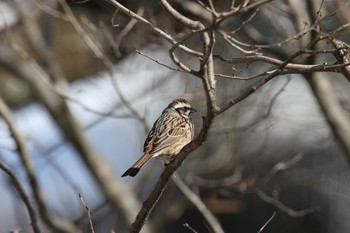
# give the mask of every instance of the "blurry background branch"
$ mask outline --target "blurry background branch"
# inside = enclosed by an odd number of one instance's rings
[[[344,111],[344,109],[340,102],[338,97],[329,78],[324,76],[322,73],[312,73],[308,75],[308,80],[312,90],[319,103],[322,110],[335,136],[343,149],[345,157],[350,165],[350,118],[348,113]],[[347,53],[348,49],[345,47],[340,47],[338,43],[334,41],[334,37],[329,39],[335,48],[334,55],[339,63],[339,59],[342,65],[345,62],[349,62]],[[321,13],[322,6],[316,3],[311,1],[308,5],[308,11],[310,16],[316,23]],[[312,64],[316,64],[322,62],[322,58],[318,56],[312,55],[306,61]],[[348,79],[347,73],[348,67],[348,63],[347,66],[341,68],[344,77]],[[314,47],[315,51],[320,51],[324,47],[318,42]],[[320,37],[314,32],[311,35],[311,40],[316,40]]]
[[[6,164],[1,161],[0,162],[0,169],[2,170],[10,177],[11,181],[16,189],[26,207],[28,212],[30,216],[32,228],[33,228],[33,232],[37,233],[41,232],[39,227],[38,224],[38,218],[35,209],[31,203],[27,194],[26,193],[24,188],[21,183],[19,179],[14,173]],[[0,100],[0,107],[1,115],[3,115],[3,108],[1,108],[3,100]]]
[[[17,130],[10,110],[0,97],[0,112],[3,118],[6,122],[13,137],[16,142],[19,154],[21,160],[26,173],[29,180],[30,185],[36,201],[39,207],[39,211],[40,215],[47,225],[53,229],[58,232],[80,232],[76,227],[69,222],[59,217],[48,212],[47,206],[45,201],[41,193],[40,187],[37,180],[33,163],[30,155],[26,147],[24,138],[23,138],[18,130]],[[30,215],[33,221],[33,227],[34,231],[39,232],[38,223],[34,211],[29,208]]]
[[[210,211],[198,196],[186,185],[179,175],[175,172],[171,177],[174,182],[181,191],[196,207],[204,217],[207,221],[209,225],[215,233],[224,233],[224,231],[216,218]]]
[[[101,186],[105,195],[115,208],[123,212],[123,216],[127,222],[131,223],[139,206],[138,202],[133,195],[129,195],[130,190],[126,187],[122,189],[123,185],[115,175],[114,171],[106,161],[95,150],[91,145],[79,124],[71,114],[63,98],[50,88],[50,82],[43,82],[42,80],[53,80],[53,85],[67,86],[67,84],[64,78],[59,73],[51,73],[54,72],[50,65],[41,67],[35,60],[25,60],[7,48],[3,48],[0,58],[1,66],[14,74],[18,78],[25,81],[37,95],[38,100],[43,103],[53,118],[58,124],[68,140],[71,142],[80,154],[82,159],[85,163],[96,179]],[[41,217],[47,216],[47,223],[58,231],[75,232],[78,230],[73,230],[65,225],[52,221],[45,209]],[[52,58],[46,61],[47,54],[45,45],[41,43],[40,48],[35,49],[40,58],[39,61],[52,62]],[[27,35],[30,42],[33,41],[33,48],[37,42],[33,37],[40,38],[39,34],[34,35]],[[50,72],[46,74],[46,68]],[[27,19],[22,19],[27,23]],[[31,27],[35,26],[34,22]]]

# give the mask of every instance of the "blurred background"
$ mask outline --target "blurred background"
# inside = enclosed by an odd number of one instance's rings
[[[31,174],[23,161],[23,152],[2,111],[0,122],[0,232],[33,232],[32,220],[13,180],[4,169],[4,164],[18,178],[38,217],[38,224],[42,232],[57,232],[45,215],[54,216],[84,232],[89,232],[89,219],[79,194],[83,197],[91,212],[91,218],[96,232],[127,232],[129,224],[155,185],[163,169],[162,164],[155,160],[149,161],[135,178],[119,176],[141,156],[145,138],[153,123],[172,99],[185,97],[197,111],[193,116],[196,132],[200,131],[207,107],[202,81],[194,76],[168,68],[176,67],[169,56],[170,44],[141,23],[120,12],[109,1],[1,0],[0,5],[0,97],[11,111],[14,124],[21,137],[35,171]],[[277,76],[242,101],[215,118],[208,138],[203,146],[191,153],[177,172],[177,176],[206,206],[219,222],[224,232],[257,232],[273,216],[269,223],[262,232],[296,232],[341,233],[350,231],[349,215],[350,203],[349,165],[344,151],[335,137],[310,86],[310,73],[296,73]],[[346,0],[304,1],[273,1],[234,15],[221,25],[231,35],[233,46],[218,32],[213,53],[226,58],[245,57],[251,54],[260,53],[283,61],[306,46],[310,40],[313,6],[322,11],[317,27],[322,33],[331,33],[343,26],[334,36],[345,43],[349,42],[350,5]],[[142,232],[215,232],[199,210],[180,190],[171,179]],[[272,64],[244,62],[238,66],[214,60],[215,73],[232,78],[217,77],[217,103],[222,105],[237,97],[260,81],[259,75],[273,68]],[[120,3],[179,40],[191,30],[170,16],[158,2],[140,1],[120,1]],[[202,5],[210,6],[208,1],[169,1],[183,15],[209,26],[211,14]],[[350,105],[350,82],[339,72],[321,73],[330,79],[339,101],[349,117]],[[201,52],[201,37],[193,35],[184,45]],[[198,67],[198,60],[186,54],[178,53],[183,62],[192,67]],[[317,54],[324,63],[334,64],[336,60],[331,53],[321,52]],[[225,11],[232,1],[214,1],[217,11]],[[309,57],[305,54],[292,62],[306,65]],[[322,50],[332,50],[331,44],[324,41]],[[103,172],[111,180],[102,183]],[[41,193],[42,203],[38,200],[37,189]],[[93,163],[100,166],[97,171],[93,169]],[[256,77],[244,80],[235,77]],[[233,1],[237,6],[242,1]]]

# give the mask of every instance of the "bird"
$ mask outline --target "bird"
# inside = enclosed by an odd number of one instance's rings
[[[194,127],[191,116],[197,110],[193,108],[185,98],[179,98],[172,101],[162,112],[158,119],[154,123],[144,143],[143,155],[122,175],[122,177],[129,176],[133,177],[137,175],[143,165],[151,158],[155,158],[159,159],[167,164],[175,155],[179,153],[182,148],[190,142],[191,142],[194,136]]]

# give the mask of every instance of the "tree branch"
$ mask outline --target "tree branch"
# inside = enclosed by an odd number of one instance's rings
[[[213,215],[200,198],[200,197],[195,194],[184,182],[176,172],[171,177],[174,182],[176,185],[181,191],[192,203],[204,217],[212,228],[213,232],[218,233],[225,233],[216,217]]]
[[[41,70],[40,67],[30,63],[29,61],[23,62],[21,58],[15,55],[12,51],[5,47],[0,47],[1,51],[0,56],[0,66],[12,73],[22,80],[26,81],[38,96],[39,100],[44,104],[52,116],[63,131],[66,137],[75,147],[83,160],[102,188],[104,193],[115,209],[121,210],[126,222],[131,224],[140,206],[138,202],[123,183],[116,176],[113,169],[110,166],[103,158],[103,156],[96,152],[89,142],[82,129],[70,112],[63,98],[53,91],[51,91],[41,79],[47,79],[45,71]],[[78,232],[78,229],[72,230],[68,228],[60,232]],[[57,226],[62,228],[66,225],[62,223]],[[150,232],[148,225],[145,232]],[[50,225],[57,224],[56,222]]]
[[[204,36],[204,51],[209,51],[210,54],[207,59],[205,64],[200,72],[203,85],[206,96],[207,104],[207,112],[206,117],[203,118],[203,125],[201,130],[199,134],[193,141],[183,148],[180,152],[166,167],[160,177],[156,185],[149,196],[145,201],[133,224],[129,227],[129,232],[134,233],[140,231],[147,218],[159,200],[162,193],[171,176],[187,157],[189,153],[193,151],[202,145],[206,140],[210,127],[215,116],[216,107],[215,100],[215,87],[216,89],[212,58],[212,53],[210,47],[211,42],[209,36]],[[179,19],[181,22],[193,24],[184,17],[183,19]],[[169,5],[166,4],[162,5],[166,8],[173,8]],[[176,17],[183,17],[179,14],[176,14]],[[166,9],[172,13],[173,9]],[[161,1],[164,3],[165,1]],[[205,34],[206,32],[202,32]]]
[[[30,200],[26,193],[24,188],[16,175],[6,164],[1,161],[0,162],[0,169],[2,169],[10,178],[12,182],[15,187],[28,211],[31,221],[30,225],[32,226],[34,232],[36,233],[40,233],[40,229],[38,225],[38,223],[37,214],[34,208],[30,202]],[[4,111],[2,107],[3,103],[2,99],[0,99],[0,112],[2,116]]]
[[[177,41],[171,37],[171,36],[160,29],[150,22],[144,18],[138,15],[121,4],[115,0],[104,0],[106,1],[118,9],[125,14],[130,16],[130,17],[134,18],[146,26],[152,31],[154,32],[161,37],[165,39],[173,45],[177,43]],[[179,48],[185,52],[191,55],[198,57],[202,56],[202,54],[187,47],[183,45],[179,45]]]
[[[337,139],[344,152],[349,164],[350,164],[350,119],[348,115],[343,108],[331,83],[329,77],[325,77],[322,73],[309,73],[307,79],[310,85],[313,92],[319,103],[325,117],[331,127],[333,133]],[[316,23],[318,19],[320,10],[321,10],[320,6],[313,1],[311,1],[308,6],[308,10],[310,15]],[[342,64],[347,58],[347,54],[338,54],[342,52],[340,51],[334,54],[339,61],[340,59]],[[312,64],[320,62],[321,58],[318,56],[312,56],[306,61]],[[335,48],[340,48],[337,41],[333,39],[332,43]],[[312,39],[315,40],[320,37],[314,32],[312,35]],[[322,49],[321,45],[317,44],[315,46],[316,50],[320,50]],[[344,67],[344,69],[348,69],[348,67]],[[315,11],[317,13],[315,16]]]
[[[29,180],[30,186],[32,189],[34,196],[39,208],[40,215],[46,224],[58,232],[68,232],[66,233],[81,232],[73,224],[58,217],[49,213],[46,207],[44,199],[40,191],[39,185],[37,181],[34,166],[31,160],[30,155],[25,145],[25,141],[15,126],[12,115],[10,110],[2,99],[0,97],[0,112],[8,126],[11,133],[17,145],[20,159],[25,169],[26,174]],[[36,221],[32,223],[35,224]]]
[[[281,202],[269,196],[261,190],[259,188],[256,193],[259,197],[266,202],[273,205],[282,211],[286,213],[291,216],[296,217],[302,217],[306,215],[314,212],[314,208],[312,207],[297,211],[290,208]]]

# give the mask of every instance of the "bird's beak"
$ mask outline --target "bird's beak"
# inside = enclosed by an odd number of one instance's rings
[[[197,110],[193,108],[191,108],[189,109],[191,113],[197,112]]]

